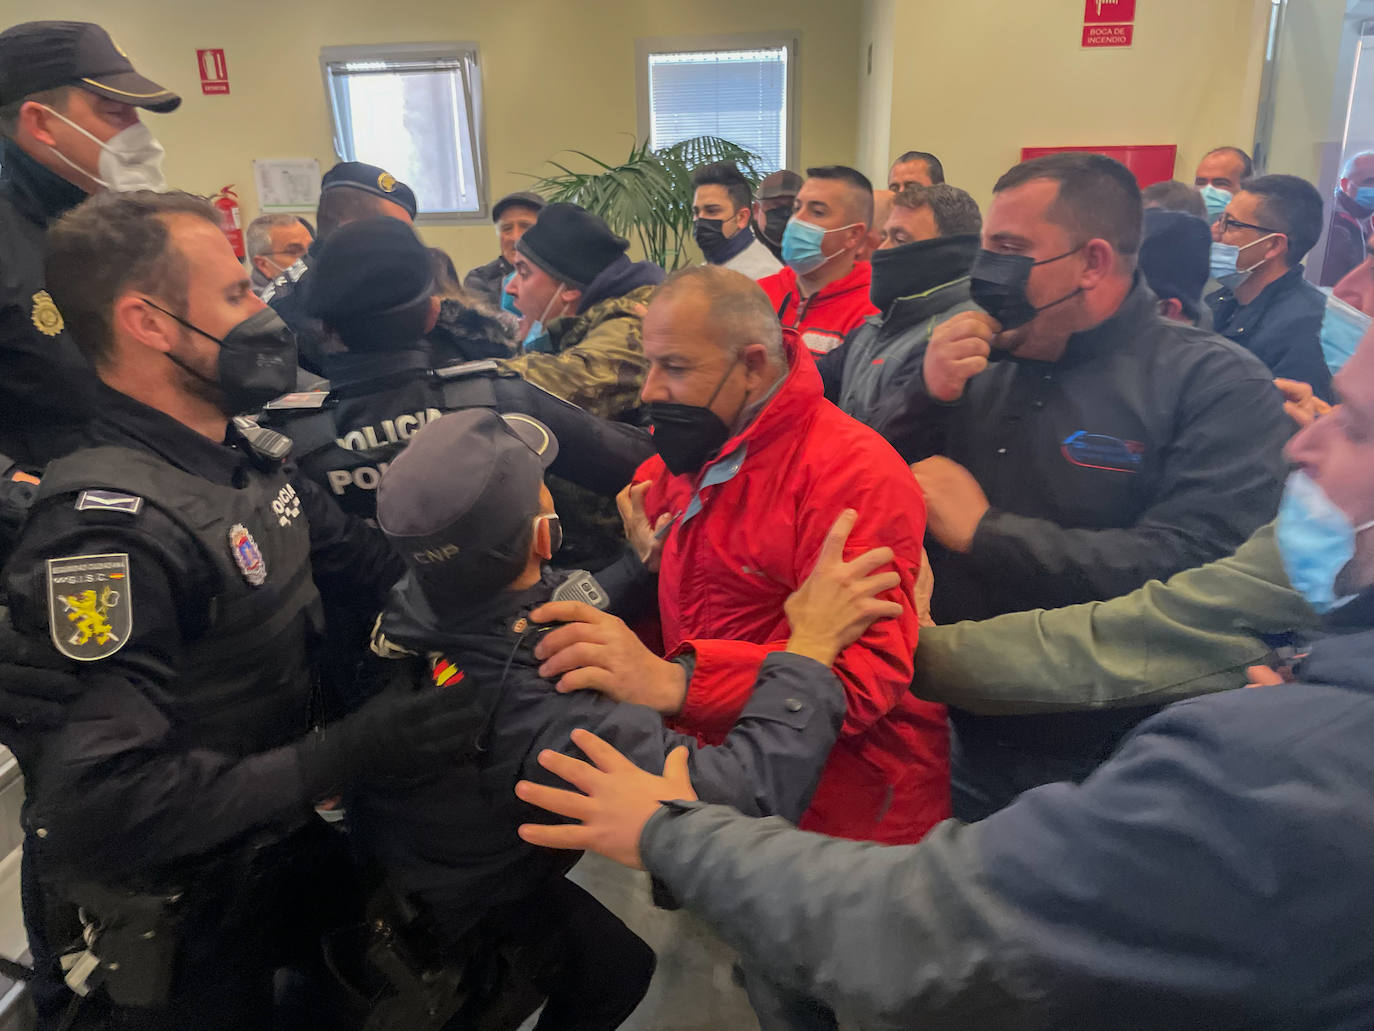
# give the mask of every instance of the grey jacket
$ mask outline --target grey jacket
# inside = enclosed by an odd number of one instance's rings
[[[651,818],[640,841],[645,867],[755,966],[778,983],[824,1001],[863,1029],[1038,1031],[1045,1029],[1226,1029],[1230,1031],[1355,1031],[1370,1028],[1374,1004],[1374,893],[1367,891],[1374,863],[1374,630],[1320,640],[1302,669],[1302,682],[1214,695],[1179,703],[1141,725],[1116,756],[1081,785],[1045,785],[978,824],[941,823],[918,846],[884,847],[802,833],[776,819],[748,820],[721,807],[673,802]]]

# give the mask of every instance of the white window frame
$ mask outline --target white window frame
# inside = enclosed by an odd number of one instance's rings
[[[402,61],[451,60],[466,61],[464,78],[466,87],[467,114],[473,137],[472,143],[476,188],[479,204],[478,211],[425,212],[417,215],[416,224],[445,225],[489,224],[490,201],[480,58],[478,44],[474,42],[430,42],[356,45],[323,47],[320,51],[320,66],[330,120],[334,151],[339,160],[348,160],[333,76],[329,73],[331,65],[372,61]]]
[[[787,63],[785,83],[786,99],[784,168],[797,169],[799,146],[799,95],[797,89],[800,32],[794,31],[778,32],[724,34],[701,36],[649,37],[636,39],[636,83],[638,139],[642,142],[649,142],[651,134],[649,71],[649,55],[691,52],[787,48]]]

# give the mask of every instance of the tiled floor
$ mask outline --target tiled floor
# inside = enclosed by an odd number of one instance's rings
[[[658,966],[647,996],[620,1031],[758,1031],[758,1026],[744,992],[733,980],[734,953],[694,918],[686,913],[662,911],[651,904],[646,876],[588,854],[569,875],[611,909],[658,953]]]

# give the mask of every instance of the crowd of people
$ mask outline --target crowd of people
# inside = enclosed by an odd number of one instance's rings
[[[0,630],[0,735],[25,772],[23,903],[41,1028],[496,1028],[589,1031],[619,1027],[643,999],[656,963],[652,950],[567,873],[586,849],[651,873],[655,902],[694,911],[739,953],[739,973],[762,1028],[1365,1028],[1374,1012],[1374,868],[1374,153],[1350,157],[1329,211],[1315,187],[1223,145],[1202,158],[1193,181],[1149,185],[1107,156],[1068,152],[1017,163],[997,180],[984,210],[929,151],[903,152],[882,188],[840,163],[749,179],[729,162],[696,169],[691,204],[701,263],[665,274],[589,210],[518,191],[490,207],[500,254],[463,275],[416,234],[417,195],[380,166],[343,161],[324,175],[314,220],[272,213],[251,223],[240,262],[207,200],[169,187],[150,126],[180,104],[89,22],[28,22],[0,32],[0,522],[6,619]],[[1302,264],[1326,233],[1321,289]]]

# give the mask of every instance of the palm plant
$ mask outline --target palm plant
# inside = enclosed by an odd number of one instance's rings
[[[592,164],[591,170],[579,171],[551,158],[549,162],[559,173],[539,178],[533,187],[550,201],[575,203],[604,218],[612,230],[638,243],[645,256],[670,271],[682,265],[692,228],[692,202],[691,171],[701,165],[717,161],[732,161],[755,186],[761,177],[758,167],[761,156],[721,137],[699,136],[656,150],[633,139],[628,157],[615,166],[582,151],[568,152]]]

